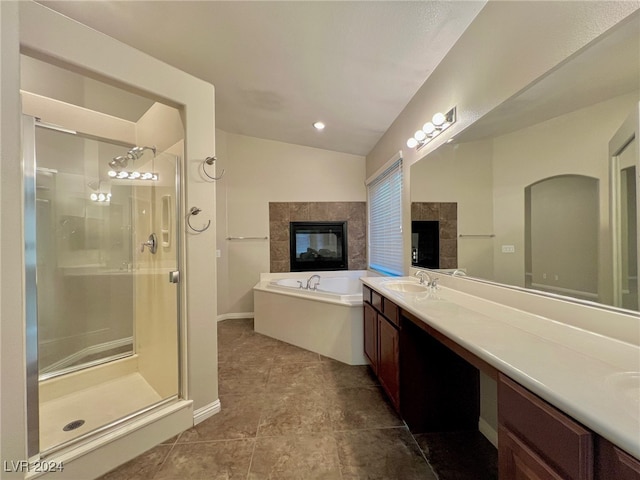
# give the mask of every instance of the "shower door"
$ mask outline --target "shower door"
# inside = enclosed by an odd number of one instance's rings
[[[169,274],[178,270],[178,241],[175,210],[178,206],[178,157],[155,151],[155,147],[138,147],[83,136],[79,133],[49,128],[25,116],[25,125],[31,125],[34,148],[35,217],[36,285],[28,285],[28,289],[36,289],[37,307],[34,319],[29,319],[37,332],[37,378],[37,388],[38,422],[30,421],[30,431],[38,431],[39,452],[49,452],[92,435],[178,395],[178,289]],[[31,212],[25,211],[26,224]]]

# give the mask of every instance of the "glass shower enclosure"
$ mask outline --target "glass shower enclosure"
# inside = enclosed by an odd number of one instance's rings
[[[177,211],[179,200],[179,157],[157,151],[153,146],[126,145],[43,124],[32,117],[24,116],[23,121],[25,168],[25,225],[28,305],[27,309],[28,365],[29,455],[39,453],[41,457],[115,428],[133,416],[142,415],[179,397],[179,311]]]

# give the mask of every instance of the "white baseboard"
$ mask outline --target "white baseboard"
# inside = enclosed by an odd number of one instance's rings
[[[239,319],[254,318],[254,312],[246,312],[242,313],[231,313],[220,315],[217,316],[217,320],[218,322],[229,319]]]
[[[219,399],[215,401],[198,409],[193,412],[194,422],[194,426],[200,423],[216,414],[220,412],[221,408],[221,404]]]
[[[498,448],[498,435],[496,430],[487,422],[480,416],[478,424],[478,429],[480,433],[484,435],[490,443],[492,443],[494,447]]]

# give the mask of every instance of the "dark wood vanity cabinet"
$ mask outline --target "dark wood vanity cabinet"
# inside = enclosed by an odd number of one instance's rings
[[[399,328],[398,324],[399,312],[397,305],[363,285],[364,311],[364,346],[365,354],[370,363],[373,370],[396,410],[400,412],[400,384],[399,361],[400,357],[399,346]]]
[[[500,480],[526,479],[537,480],[553,479],[562,480],[592,480],[594,460],[593,447],[593,433],[518,384],[504,375],[500,374],[498,384],[498,422],[499,468]]]
[[[478,425],[480,397],[479,386],[479,370],[496,381],[498,389],[498,467],[500,480],[640,480],[640,461],[585,427],[505,375],[452,340],[370,288],[364,285],[364,350],[373,370],[392,403],[413,433],[460,431],[475,431]]]

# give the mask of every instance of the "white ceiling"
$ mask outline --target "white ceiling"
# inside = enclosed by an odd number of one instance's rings
[[[362,155],[370,151],[485,4],[485,0],[461,1],[257,1],[40,1],[44,5],[210,83],[216,87],[216,126],[228,132]],[[325,121],[327,128],[318,133],[311,126],[317,120]]]

